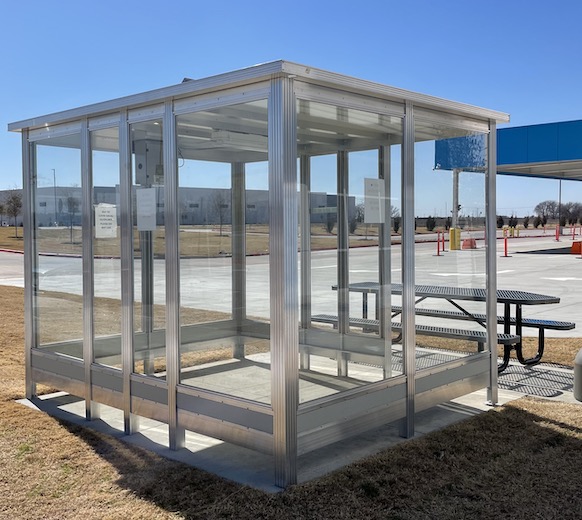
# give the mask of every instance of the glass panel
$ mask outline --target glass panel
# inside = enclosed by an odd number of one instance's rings
[[[417,298],[415,323],[432,327],[440,327],[485,333],[485,319],[478,316],[485,314],[486,257],[485,230],[485,176],[487,156],[487,142],[485,134],[443,122],[436,119],[417,121],[415,125],[415,189],[416,237],[415,250]],[[476,353],[485,347],[476,340],[452,339],[448,331],[444,337],[417,334],[417,369],[423,369]],[[473,288],[471,299],[460,300],[454,296],[460,288]]]
[[[311,213],[311,299],[312,319],[322,315],[331,315],[338,316],[337,291],[332,291],[332,287],[337,285],[338,258],[337,231],[337,155],[314,156],[311,160],[311,191],[310,195]],[[313,325],[318,327],[322,326],[315,320]]]
[[[385,225],[390,226],[391,203],[387,199],[392,176],[399,175],[400,165],[389,156],[386,165],[386,184],[380,180],[379,150],[382,145],[389,155],[393,147],[398,157],[402,133],[402,122],[400,118],[299,100],[298,106],[298,150],[310,157],[310,218],[311,226],[309,284],[303,283],[302,312],[311,311],[311,323],[303,332],[300,379],[300,402],[306,401],[398,375],[402,369],[394,366],[390,338],[379,337],[380,306],[379,302],[380,262],[379,237]],[[388,258],[384,279],[390,284],[390,262]],[[391,164],[397,165],[391,173]]]
[[[119,136],[118,127],[91,132],[91,154],[93,178],[92,197],[94,217],[93,238],[94,294],[93,306],[94,328],[94,361],[121,369],[121,265],[120,225],[119,188],[120,183],[119,158]]]
[[[43,140],[35,144],[36,172],[34,230],[36,252],[35,281],[33,312],[36,322],[37,337],[35,345],[43,349],[82,358],[83,319],[82,278],[82,206],[80,136],[76,134]]]
[[[165,218],[162,120],[131,124],[133,200],[134,300],[134,371],[138,373],[151,374],[165,371],[165,234],[164,230]]]
[[[181,350],[181,383],[270,404],[270,362],[269,329],[270,296],[269,285],[269,210],[267,147],[267,101],[263,100],[177,116],[179,191],[181,209],[180,264],[182,345]]]
[[[379,192],[380,185],[378,181],[378,150],[362,152],[354,152],[349,154],[349,200],[348,221],[350,238],[349,243],[350,250],[349,259],[349,277],[350,283],[379,283],[379,215],[372,215],[372,205],[385,195]],[[377,320],[379,315],[378,303],[379,299],[375,297],[368,298],[366,294],[350,292],[350,317]],[[366,328],[359,330],[370,331],[374,329]],[[368,206],[368,214],[366,214],[366,202]]]

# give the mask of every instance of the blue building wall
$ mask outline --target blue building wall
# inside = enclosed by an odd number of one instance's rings
[[[507,165],[582,160],[582,120],[534,125],[520,127],[497,129],[497,165]],[[435,169],[451,170],[457,167],[466,171],[478,170],[484,168],[486,148],[483,135],[440,140],[435,143]]]
[[[498,129],[498,146],[497,165],[582,160],[582,121],[571,121],[510,128]]]

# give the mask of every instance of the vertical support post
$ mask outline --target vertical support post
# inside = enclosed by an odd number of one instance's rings
[[[562,204],[562,179],[559,179],[559,191],[558,212],[558,221],[556,233],[556,241],[560,241],[561,230],[561,226]]]
[[[127,122],[127,110],[122,110],[120,116],[119,139],[120,163],[120,180],[121,266],[122,314],[122,364],[124,431],[128,435],[138,430],[139,426],[138,417],[132,414],[131,397],[131,375],[134,369],[134,323],[133,319],[134,303],[134,273],[133,240],[132,195],[131,149],[129,124]]]
[[[176,126],[172,101],[166,101],[163,119],[163,156],[165,221],[166,295],[166,378],[168,393],[168,405],[169,447],[172,451],[185,447],[185,429],[180,427],[177,406],[177,386],[180,381],[180,357],[181,339],[180,316],[180,265],[179,242],[179,189],[177,159]]]
[[[348,212],[348,192],[349,180],[348,151],[338,151],[337,156],[337,238],[338,290],[338,329],[341,345],[338,360],[338,376],[348,376],[347,360],[343,355],[345,336],[349,331],[349,235]]]
[[[92,199],[93,181],[93,176],[91,156],[91,140],[86,118],[81,124],[81,158],[82,216],[82,252],[83,292],[83,356],[85,375],[85,416],[88,421],[98,418],[99,408],[97,403],[93,403],[92,396],[92,381],[91,366],[93,361],[94,319],[93,307],[94,295],[93,241],[93,203]]]
[[[147,345],[143,361],[145,374],[154,374],[154,362],[151,349],[151,345],[153,329],[154,281],[154,264],[153,235],[153,231],[139,231],[141,256],[141,304],[142,314],[141,318],[142,326],[142,332],[145,334]]]
[[[402,212],[403,216],[402,229],[402,282],[403,286],[402,295],[402,333],[403,337],[402,344],[403,351],[404,371],[406,378],[406,417],[401,426],[400,432],[401,436],[409,438],[414,435],[415,425],[415,381],[416,369],[415,352],[416,348],[415,329],[415,269],[414,188],[414,112],[412,103],[407,102],[405,108],[403,150],[402,155]]]
[[[22,134],[23,193],[24,197],[23,212],[24,216],[23,223],[24,245],[24,277],[25,285],[24,289],[25,331],[25,376],[26,398],[30,399],[36,396],[36,385],[32,376],[32,348],[38,347],[38,333],[34,316],[36,309],[35,299],[38,286],[38,278],[36,242],[36,220],[35,207],[37,181],[36,156],[34,145],[30,145],[28,140],[29,134],[28,129],[23,129]]]
[[[455,229],[459,228],[458,227],[459,197],[459,177],[460,169],[455,168],[453,171],[453,203],[452,216],[451,227]]]
[[[271,374],[272,404],[274,416],[273,433],[273,451],[275,463],[275,484],[282,488],[297,482],[297,434],[298,384],[298,283],[297,240],[298,211],[297,198],[297,136],[295,98],[292,78],[276,78],[271,80],[268,122],[270,229],[270,258]]]
[[[487,299],[486,304],[487,326],[487,345],[490,356],[490,364],[489,385],[487,391],[487,399],[490,404],[495,405],[498,400],[497,361],[497,344],[496,340],[497,334],[497,299],[496,295],[497,285],[496,236],[496,178],[497,166],[496,162],[497,154],[496,123],[491,120],[489,126],[487,167],[486,178],[486,231],[487,235],[486,248],[486,277]]]
[[[300,155],[300,229],[301,233],[300,254],[301,296],[300,294],[301,304],[301,329],[306,330],[310,328],[312,311],[311,302],[311,209],[310,200],[311,182],[310,157],[306,155]],[[305,352],[301,352],[300,357],[300,369],[309,370],[310,366],[310,358],[309,354]]]
[[[379,280],[380,288],[378,297],[379,303],[379,333],[384,342],[384,357],[383,374],[385,379],[392,377],[392,342],[391,319],[391,246],[391,177],[391,151],[390,144],[380,147],[378,152],[379,168],[378,173],[379,179],[384,181],[384,190],[382,204],[383,222],[380,226],[379,235]]]
[[[233,349],[233,357],[239,359],[245,358],[244,343],[241,337],[243,324],[246,317],[246,252],[245,215],[246,205],[245,182],[245,164],[239,162],[231,164],[232,230],[232,314],[237,330],[237,339]]]

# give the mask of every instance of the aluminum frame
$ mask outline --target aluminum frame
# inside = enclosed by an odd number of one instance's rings
[[[486,233],[488,246],[486,260],[486,281],[487,293],[486,312],[487,316],[496,316],[497,308],[496,294],[497,288],[497,267],[496,240],[496,176],[497,166],[496,162],[497,152],[497,131],[495,122],[490,121],[488,141],[488,156],[486,186]],[[488,339],[487,344],[490,357],[490,367],[487,400],[493,405],[497,404],[498,400],[497,369],[497,345],[495,340],[497,332],[496,319],[487,319],[487,326]]]
[[[279,78],[272,80],[268,109],[269,116],[268,125],[269,160],[270,254],[271,360],[271,379],[272,405],[274,414],[273,445],[275,469],[275,484],[284,487],[297,482],[297,436],[298,382],[298,347],[299,343],[298,328],[298,302],[297,231],[298,219],[297,196],[297,169],[296,152],[297,132],[295,98],[292,79]]]
[[[34,222],[35,216],[34,208],[36,207],[35,194],[37,181],[34,145],[29,143],[29,130],[24,128],[21,139],[23,167],[24,207],[24,240],[25,244],[24,259],[24,279],[25,287],[24,291],[25,331],[25,379],[26,397],[30,399],[36,396],[36,386],[32,373],[32,348],[39,344],[34,319],[34,307],[35,289],[37,285],[36,252],[36,227]]]
[[[495,242],[495,123],[509,120],[505,114],[344,76],[283,61],[279,61],[179,85],[14,123],[8,129],[22,131],[23,177],[25,208],[25,290],[26,396],[34,398],[36,382],[51,384],[86,399],[86,419],[98,418],[98,402],[122,408],[126,435],[138,431],[140,415],[168,422],[170,449],[182,449],[187,428],[274,455],[275,484],[284,487],[297,482],[297,456],[392,420],[401,420],[401,434],[414,436],[414,413],[486,385],[491,403],[497,402],[495,321],[487,321],[489,351],[417,372],[415,364],[414,263],[414,170],[415,116],[472,130],[489,129],[488,165],[486,191],[489,245]],[[366,142],[337,150],[338,244],[338,333],[311,330],[310,155],[298,149],[297,105],[304,100],[335,106],[340,116],[352,109],[399,119],[402,123],[403,300],[404,374],[391,374],[390,293],[390,209],[387,203],[379,248],[381,335],[374,339],[349,332],[348,154]],[[270,220],[270,325],[246,318],[244,163],[232,163],[233,250],[233,319],[206,326],[180,326],[180,269],[176,116],[267,99]],[[33,313],[36,255],[35,226],[35,142],[80,133],[83,184],[83,361],[35,348],[38,343]],[[166,332],[152,335],[156,348],[166,348],[167,381],[134,373],[135,347],[142,339],[133,331],[134,281],[130,123],[163,120],[166,253]],[[94,348],[116,338],[94,339],[93,309],[92,174],[90,131],[116,126],[119,130],[119,152],[121,220],[122,330],[121,335],[122,371],[94,363]],[[244,336],[271,337],[271,406],[185,385],[180,382],[180,346],[186,341],[206,342],[221,339],[233,342],[235,355],[244,355]],[[299,405],[299,367],[308,370],[310,352],[336,358],[339,376],[348,376],[349,361],[379,362],[384,370],[384,380]],[[382,144],[371,143],[370,148],[378,150],[378,178],[386,180],[384,196],[390,200],[390,135]],[[495,249],[490,247],[487,254],[487,293],[495,295]],[[301,213],[301,279],[298,275],[297,243],[298,205]],[[493,296],[487,300],[487,314],[497,314]],[[300,199],[297,193],[297,156],[300,163],[301,184]]]
[[[415,356],[416,346],[415,321],[415,270],[414,189],[414,144],[415,140],[414,129],[414,108],[411,102],[407,102],[405,111],[404,126],[403,130],[404,134],[402,154],[402,178],[401,191],[403,220],[402,225],[402,282],[403,286],[402,297],[402,337],[404,370],[407,383],[406,410],[406,420],[401,424],[400,433],[404,437],[410,438],[414,435],[415,401],[415,386],[416,364]]]

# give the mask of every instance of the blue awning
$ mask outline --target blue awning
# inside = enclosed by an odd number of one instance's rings
[[[497,134],[497,169],[499,174],[574,180],[582,180],[582,120],[571,121],[498,129]],[[469,136],[465,137],[437,141],[435,147],[435,169],[474,171],[482,171],[485,164],[484,157],[484,136]],[[478,145],[482,140],[483,146]]]

